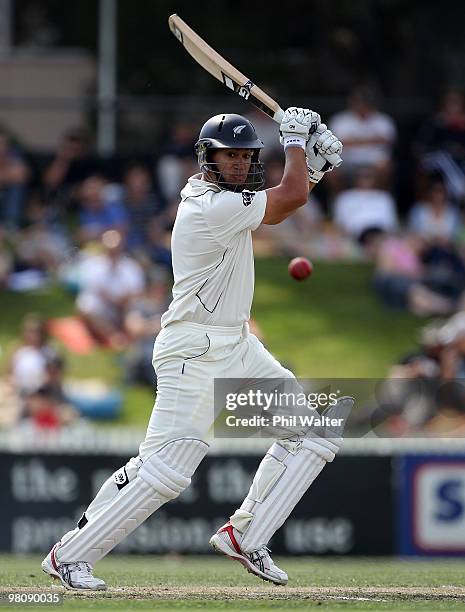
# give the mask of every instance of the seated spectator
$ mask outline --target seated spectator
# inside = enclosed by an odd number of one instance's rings
[[[418,316],[450,315],[456,309],[457,301],[447,297],[429,287],[427,272],[421,258],[424,244],[419,237],[411,235],[399,236],[386,234],[378,228],[366,229],[359,240],[367,252],[375,261],[375,272],[373,282],[376,293],[387,307],[407,310]]]
[[[440,373],[442,378],[446,380],[465,379],[465,311],[462,310],[454,314],[443,323],[438,331],[438,337],[442,348],[440,356]]]
[[[457,301],[457,308],[464,302],[465,280],[465,262],[456,247],[453,243],[429,242],[425,241],[422,253],[422,261],[425,271],[425,275],[430,288],[440,293]]]
[[[129,382],[141,382],[155,387],[156,379],[152,364],[153,347],[155,339],[161,328],[161,317],[169,305],[167,274],[159,270],[151,279],[143,293],[133,298],[128,305],[124,320],[124,328],[130,340],[129,348],[124,357],[125,378]]]
[[[6,428],[14,427],[17,424],[21,417],[22,405],[22,400],[10,383],[10,382],[4,379],[0,378],[0,430]]]
[[[356,239],[368,228],[376,227],[388,232],[396,230],[399,225],[395,201],[389,193],[376,187],[376,174],[372,167],[358,168],[355,174],[352,188],[343,191],[335,198],[333,206],[333,220],[346,234]]]
[[[421,184],[424,180],[423,172],[440,172],[444,177],[450,196],[457,202],[465,199],[465,95],[462,91],[452,88],[446,91],[442,98],[438,112],[427,120],[420,130],[415,149],[419,170],[418,182]]]
[[[441,383],[435,394],[437,410],[425,427],[426,434],[435,436],[448,437],[463,436],[465,432],[465,387],[464,383],[465,375],[465,312],[461,311],[455,314],[447,320],[440,330],[439,333],[443,346],[440,357],[441,373]]]
[[[64,227],[56,221],[47,204],[37,192],[30,194],[25,211],[24,222],[24,228],[19,232],[15,242],[15,249],[17,264],[21,269],[35,269],[54,275],[57,270],[70,253],[72,248],[70,240]]]
[[[46,356],[46,377],[44,384],[27,396],[24,401],[23,414],[23,418],[28,418],[32,420],[35,425],[44,428],[57,428],[61,426],[70,424],[78,418],[79,414],[71,404],[66,395],[63,388],[64,362],[63,358],[57,354]]]
[[[454,386],[453,384],[446,385],[442,392],[444,396],[442,403],[437,412],[425,425],[423,429],[424,434],[434,437],[449,438],[455,437],[464,439],[465,433],[465,392],[462,383],[458,383]]]
[[[85,259],[81,267],[80,276],[81,285],[77,298],[76,304],[79,312],[91,332],[102,344],[119,351],[128,343],[123,324],[127,306],[130,301],[144,290],[145,282],[143,270],[135,260],[124,253],[124,237],[114,229],[104,233],[101,240],[103,253],[90,255]]]
[[[82,244],[91,241],[98,241],[107,230],[115,230],[125,234],[128,227],[128,220],[127,213],[122,203],[118,200],[110,199],[105,191],[106,183],[104,178],[97,175],[93,175],[85,180],[80,186],[78,192],[79,216],[77,234],[78,241]]]
[[[9,359],[9,364],[8,368],[10,380],[14,389],[23,397],[35,391],[45,384],[47,377],[47,360],[51,354],[56,353],[49,342],[46,323],[42,318],[34,314],[29,314],[23,320],[19,345],[14,349]]]
[[[8,243],[7,238],[7,232],[5,228],[0,224],[0,290],[7,285],[9,275],[13,267],[13,259],[11,247]]]
[[[448,348],[451,339],[446,339],[443,331],[445,324],[444,319],[435,319],[421,329],[418,347],[403,356],[391,368],[386,378],[378,383],[375,402],[368,402],[355,416],[356,424],[365,431],[375,430],[382,435],[396,437],[417,435],[421,433],[425,433],[429,423],[441,409],[442,401],[441,392],[443,380],[442,363],[444,353]]]
[[[99,170],[97,158],[91,152],[90,136],[85,128],[77,127],[66,131],[59,146],[55,156],[44,170],[42,177],[42,183],[45,188],[48,197],[59,195],[62,198],[67,196],[72,188],[97,172]]]
[[[418,347],[403,356],[391,369],[389,375],[390,378],[425,379],[436,379],[440,377],[441,373],[441,354],[446,344],[443,333],[444,319],[436,319],[426,325],[420,330]]]
[[[194,145],[197,138],[197,132],[195,127],[188,123],[179,122],[175,124],[168,138],[157,164],[156,170],[158,181],[162,190],[162,196],[167,203],[179,200],[179,194],[181,190],[190,176],[198,172],[198,166],[194,154]]]
[[[465,262],[461,253],[459,240],[463,234],[463,226],[458,209],[448,201],[444,184],[441,178],[436,175],[430,179],[430,186],[424,201],[417,203],[413,208],[410,214],[408,226],[413,233],[421,237],[423,242],[422,255],[422,262],[426,271],[430,288],[450,297],[458,300],[465,289]]]
[[[29,169],[25,162],[12,145],[8,134],[4,129],[0,128],[0,223],[4,223],[8,228],[13,229],[17,228],[21,220],[26,189],[29,176]]]
[[[171,272],[172,268],[171,261],[171,249],[170,245],[171,239],[171,233],[166,226],[164,216],[150,220],[148,228],[147,237],[148,241],[145,247],[143,254],[139,253],[138,259],[142,262],[145,261],[146,268],[149,268],[155,264],[163,267]]]
[[[127,212],[128,218],[128,223],[127,246],[129,251],[137,250],[144,247],[148,241],[147,234],[149,225],[152,219],[161,212],[162,207],[160,199],[155,194],[153,188],[153,181],[149,171],[145,166],[137,164],[130,167],[125,174],[123,184],[124,189],[123,202]]]
[[[432,178],[430,182],[428,190],[426,191],[424,199],[414,204],[409,214],[408,225],[409,230],[419,235],[428,240],[437,242],[446,243],[454,241],[460,233],[462,225],[460,217],[459,211],[448,199],[446,190],[442,179],[438,178]]]
[[[341,167],[326,175],[325,181],[334,195],[338,191],[345,188],[356,170],[361,167],[370,167],[374,169],[377,182],[381,188],[389,188],[392,174],[392,154],[397,132],[394,121],[386,114],[381,112],[377,109],[375,92],[369,87],[364,86],[353,90],[349,98],[348,109],[333,116],[329,122],[329,127],[344,144],[344,163]]]
[[[416,435],[420,432],[427,435],[458,435],[456,429],[465,423],[463,419],[463,409],[465,398],[465,387],[462,382],[465,370],[465,313],[459,313],[446,320],[440,319],[434,320],[422,329],[419,341],[419,347],[401,358],[391,369],[387,378],[378,388],[378,415],[379,429],[386,435],[403,436]],[[462,423],[456,421],[457,409],[459,413]],[[373,414],[364,414],[365,418],[372,418]]]

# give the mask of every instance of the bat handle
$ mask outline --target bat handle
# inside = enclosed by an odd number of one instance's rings
[[[280,124],[284,116],[284,111],[282,108],[278,107],[272,118],[273,120],[279,124]]]

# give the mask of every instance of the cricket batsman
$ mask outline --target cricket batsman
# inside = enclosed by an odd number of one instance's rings
[[[258,157],[263,146],[250,122],[238,114],[222,114],[212,117],[203,125],[195,148],[201,173],[190,178],[181,193],[181,199],[172,235],[172,250],[174,281],[172,302],[162,318],[162,328],[154,345],[153,364],[157,377],[157,399],[138,456],[131,459],[105,482],[73,530],[65,534],[42,562],[42,569],[70,589],[102,590],[106,588],[104,581],[93,576],[93,566],[165,503],[174,499],[190,485],[192,475],[208,451],[208,432],[214,420],[213,385],[215,378],[295,378],[265,348],[248,328],[254,287],[254,262],[251,233],[262,224],[278,224],[307,202],[310,189],[332,168],[326,157],[342,151],[342,144],[320,120],[320,115],[308,109],[292,107],[286,110],[280,128],[280,140],[285,152],[285,169],[280,185],[264,190],[264,169]],[[251,573],[276,584],[287,584],[288,575],[275,565],[266,545],[325,465],[333,460],[342,443],[341,436],[289,434],[276,440],[262,460],[246,498],[227,523],[209,541],[216,550],[241,562]],[[342,398],[333,409],[347,415],[352,406],[352,398]]]

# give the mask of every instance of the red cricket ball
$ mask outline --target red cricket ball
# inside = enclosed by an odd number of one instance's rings
[[[313,271],[313,266],[311,262],[307,259],[303,257],[296,257],[289,262],[288,268],[289,274],[295,279],[300,281],[303,280],[311,275]]]

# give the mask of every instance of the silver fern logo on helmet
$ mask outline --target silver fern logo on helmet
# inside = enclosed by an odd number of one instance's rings
[[[245,123],[244,125],[239,125],[233,128],[234,135],[240,135],[244,128],[246,128],[246,127]]]

